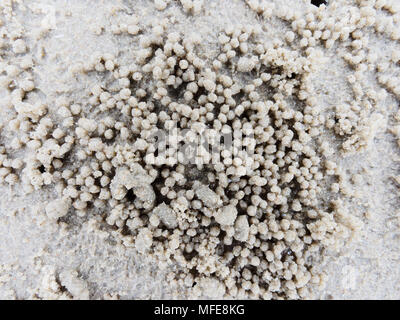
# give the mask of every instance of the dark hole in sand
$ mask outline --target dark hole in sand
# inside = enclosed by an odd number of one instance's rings
[[[326,0],[311,0],[311,4],[312,4],[318,7],[323,4],[327,5],[325,4],[327,4]]]

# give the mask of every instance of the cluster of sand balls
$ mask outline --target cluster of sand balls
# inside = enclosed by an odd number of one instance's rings
[[[121,231],[126,246],[135,246],[140,253],[153,255],[161,263],[177,265],[179,271],[171,275],[170,281],[192,288],[193,296],[278,299],[310,297],[309,286],[323,283],[323,276],[313,269],[313,258],[323,247],[335,245],[335,234],[345,228],[334,219],[334,208],[329,208],[321,199],[327,177],[336,173],[336,164],[326,159],[330,146],[315,143],[325,127],[332,128],[340,135],[350,135],[354,132],[346,124],[346,119],[335,123],[321,112],[310,77],[324,58],[316,43],[322,42],[327,49],[338,39],[345,42],[353,30],[346,26],[333,33],[322,19],[322,10],[315,9],[304,20],[287,10],[274,13],[291,22],[292,30],[270,42],[261,41],[261,26],[228,26],[218,34],[218,54],[212,58],[199,54],[197,49],[202,42],[201,35],[184,36],[176,32],[166,32],[166,22],[162,20],[149,32],[141,34],[137,25],[114,26],[113,32],[117,34],[125,32],[138,37],[140,46],[130,63],[121,63],[111,54],[93,54],[91,61],[72,66],[70,72],[78,74],[97,73],[109,77],[108,85],[96,85],[89,89],[89,100],[85,104],[62,97],[57,100],[57,113],[49,113],[44,102],[28,103],[23,98],[35,88],[28,74],[33,61],[22,57],[20,65],[3,66],[6,74],[0,80],[2,87],[11,93],[1,102],[16,114],[4,132],[18,132],[11,136],[9,145],[0,148],[0,180],[11,185],[20,184],[27,193],[54,185],[59,197],[47,205],[46,212],[50,219],[66,222],[71,215],[82,217],[95,214],[106,224]],[[219,148],[217,154],[204,148],[197,154],[195,163],[182,163],[179,146],[202,134],[207,135],[230,134],[233,138],[231,150]],[[167,153],[158,153],[153,135],[160,130],[177,133],[176,144],[170,143]],[[274,10],[255,1],[248,1],[250,7],[266,19]],[[22,55],[28,50],[24,42],[17,38],[11,46],[15,53]],[[7,148],[31,150],[25,158],[11,157]],[[370,11],[365,9],[361,14],[365,27],[373,24]],[[164,10],[166,2],[156,1],[159,10]],[[296,40],[302,50],[295,50],[290,45]],[[183,136],[178,131],[187,129],[191,134]]]

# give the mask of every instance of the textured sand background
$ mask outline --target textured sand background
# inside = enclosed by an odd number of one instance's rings
[[[171,288],[165,278],[170,269],[162,269],[154,262],[125,247],[108,231],[99,231],[90,222],[80,217],[60,225],[48,220],[43,210],[44,203],[56,196],[50,187],[25,197],[18,187],[0,186],[0,298],[23,299],[37,297],[51,297],[48,287],[49,278],[58,276],[75,297],[97,299],[116,297],[131,299],[186,297],[185,288]],[[94,75],[89,80],[71,76],[67,71],[73,61],[84,61],[95,51],[112,53],[120,57],[129,57],[129,53],[136,44],[130,37],[113,35],[110,31],[110,25],[124,18],[127,13],[135,12],[144,28],[154,20],[167,15],[174,15],[177,21],[171,28],[183,32],[200,32],[205,40],[202,44],[203,49],[211,52],[216,41],[214,29],[232,22],[246,24],[260,18],[242,1],[207,1],[201,14],[195,16],[186,14],[179,5],[173,1],[164,12],[156,10],[152,1],[129,1],[35,0],[26,2],[25,6],[16,2],[12,4],[14,24],[4,26],[9,30],[23,29],[25,39],[37,63],[33,70],[36,86],[51,104],[60,93],[67,93],[79,100],[89,83],[107,81]],[[360,192],[360,198],[349,201],[349,209],[364,222],[359,238],[348,244],[340,253],[326,252],[322,253],[324,260],[318,263],[328,277],[327,287],[316,294],[323,299],[400,299],[400,268],[399,190],[391,177],[399,173],[399,149],[393,136],[387,132],[386,126],[378,130],[366,151],[349,157],[338,157],[338,162],[350,173],[361,173],[362,181],[355,188]],[[315,85],[318,89],[320,102],[324,107],[349,99],[351,92],[344,77],[351,70],[333,48],[325,49],[330,61],[315,76]],[[393,50],[400,50],[399,44],[371,32],[369,47],[382,59],[387,59]],[[398,101],[390,94],[383,105],[378,106],[386,122],[390,126],[392,113],[398,110]],[[270,19],[271,34],[287,27],[279,19]],[[338,15],[347,10],[345,4],[334,9],[330,8],[331,1],[326,10],[332,10],[331,15]],[[300,1],[291,1],[301,13],[310,5]],[[7,122],[7,114],[1,109],[0,122]],[[45,25],[49,26],[49,32],[42,34],[37,33]],[[2,57],[3,61],[13,58],[10,51]],[[371,85],[377,85],[371,72]],[[393,75],[398,76],[400,70],[392,70]],[[0,5],[6,7],[9,0]],[[351,5],[353,1],[343,1]],[[47,53],[41,58],[43,50]],[[99,35],[94,34],[103,30]]]

